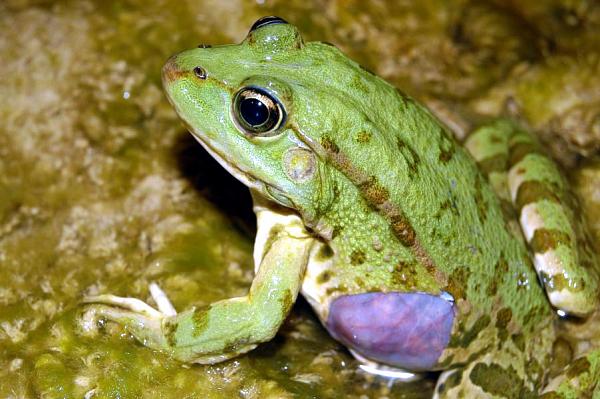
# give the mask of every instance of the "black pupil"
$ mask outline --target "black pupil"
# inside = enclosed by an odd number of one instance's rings
[[[250,126],[257,127],[262,125],[268,121],[269,117],[269,110],[265,104],[259,100],[255,98],[247,98],[241,101],[240,108],[240,112],[242,117]]]

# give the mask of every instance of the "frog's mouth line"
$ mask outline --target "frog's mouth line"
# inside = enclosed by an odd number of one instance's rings
[[[283,195],[283,191],[277,187],[255,178],[251,174],[236,166],[226,161],[224,157],[214,148],[206,142],[192,129],[188,126],[186,126],[192,135],[196,140],[223,168],[243,184],[251,190],[255,190],[261,193],[269,199],[272,196],[273,192]]]
[[[194,138],[224,169],[241,182],[245,185],[250,188],[257,189],[260,187],[260,181],[253,178],[250,174],[238,167],[226,161],[224,157],[217,150],[211,146],[197,135],[193,130],[188,127],[188,129],[191,133]]]

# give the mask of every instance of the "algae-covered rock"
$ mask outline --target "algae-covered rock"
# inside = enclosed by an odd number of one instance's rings
[[[506,109],[516,117],[523,119],[527,124],[537,131],[556,157],[569,165],[573,165],[577,155],[587,157],[597,154],[600,149],[600,52],[591,52],[584,55],[568,56],[564,54],[547,57],[543,62],[515,69],[509,78],[497,85],[483,96],[472,101],[473,108],[482,114],[495,115],[502,113]]]
[[[551,143],[568,143],[569,153],[589,156],[598,150],[598,57],[590,56],[597,36],[597,8],[570,7],[551,2],[513,3],[453,1],[234,1],[42,1],[10,0],[0,3],[0,226],[0,397],[15,398],[151,398],[164,397],[241,398],[344,397],[431,397],[434,379],[392,384],[362,372],[351,356],[326,333],[301,299],[276,338],[248,354],[215,366],[183,365],[140,345],[117,324],[104,323],[95,337],[85,335],[77,328],[83,294],[111,293],[149,300],[148,283],[158,282],[179,310],[246,293],[252,278],[252,247],[254,224],[249,194],[201,149],[184,129],[161,92],[160,67],[171,54],[200,44],[240,42],[256,18],[275,13],[298,25],[307,39],[333,42],[356,59],[419,98],[452,108],[489,114],[501,113],[508,98],[519,106],[520,114]],[[597,214],[598,194],[583,182],[599,180],[598,167],[589,165],[574,174],[587,211]],[[552,11],[557,8],[574,11],[556,20]],[[561,35],[575,22],[577,31]],[[537,20],[542,17],[554,22],[547,26]]]

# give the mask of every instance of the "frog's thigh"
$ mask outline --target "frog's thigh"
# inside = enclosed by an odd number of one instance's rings
[[[509,140],[512,133],[512,125],[499,122],[480,127],[469,136],[465,143],[465,147],[477,161],[480,170],[487,178],[500,202],[503,213],[513,234],[518,240],[523,241],[523,237],[511,199],[508,185],[509,153]]]
[[[598,306],[598,266],[593,258],[593,254],[582,244],[587,242],[583,225],[578,224],[573,211],[566,204],[569,200],[568,185],[552,161],[540,153],[538,145],[529,134],[518,129],[508,121],[499,120],[476,130],[469,138],[465,144],[489,179],[505,208],[507,199],[511,202],[518,213],[521,229],[530,248],[534,255],[534,263],[536,270],[542,281],[550,302],[556,307],[568,313],[576,315],[587,315]]]
[[[519,354],[512,356],[506,352],[501,353],[492,351],[462,368],[448,370],[442,373],[435,389],[434,398],[446,399],[451,398],[536,398],[535,387],[532,381],[524,380],[521,376],[525,375],[526,363],[525,359]],[[503,359],[502,365],[498,363],[497,359]]]
[[[596,383],[600,380],[600,350],[594,350],[570,363],[562,373],[550,380],[542,392],[542,398],[550,398],[554,399],[561,398],[587,398],[591,397],[596,398],[600,398],[600,385]]]

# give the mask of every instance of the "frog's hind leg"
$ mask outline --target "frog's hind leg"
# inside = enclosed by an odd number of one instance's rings
[[[508,206],[510,201],[516,211],[523,234],[534,256],[534,265],[551,303],[564,313],[579,316],[587,315],[598,307],[599,272],[585,227],[576,214],[577,202],[569,193],[567,183],[552,160],[540,152],[539,146],[532,136],[505,120],[498,120],[474,131],[465,144],[496,191],[505,211],[509,213]]]
[[[575,360],[569,364],[562,373],[551,379],[542,392],[541,398],[552,399],[557,399],[562,398],[566,399],[587,398],[600,398],[600,384],[596,384],[600,379],[600,350],[594,350]]]
[[[482,397],[489,398],[529,398],[560,399],[600,398],[600,384],[596,384],[600,379],[600,350],[595,350],[586,355],[579,358],[566,367],[563,372],[551,379],[540,392],[538,390],[542,381],[542,373],[538,375],[537,381],[528,381],[530,370],[514,368],[519,364],[519,360],[515,358],[512,365],[497,363],[498,353],[492,353],[462,368],[453,369],[443,372],[438,381],[435,391],[434,398],[439,399]],[[526,378],[519,378],[519,371],[528,373]]]
[[[507,352],[491,352],[462,368],[453,369],[443,372],[438,381],[434,395],[434,399],[467,398],[529,398],[560,399],[600,398],[600,385],[596,385],[600,378],[600,350],[595,350],[573,361],[559,374],[551,378],[549,382],[545,383],[545,371],[541,369],[536,361],[531,362],[517,354],[511,355]],[[545,384],[544,389],[540,389]]]
[[[494,398],[511,399],[515,398],[528,399],[537,398],[543,375],[543,370],[531,366],[536,362],[528,362],[526,358],[520,354],[505,350],[500,352],[492,350],[481,357],[462,367],[451,369],[443,372],[439,378],[433,395],[433,399],[476,398]]]

